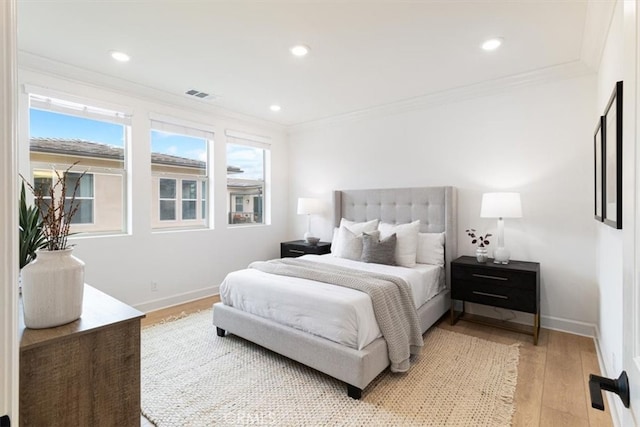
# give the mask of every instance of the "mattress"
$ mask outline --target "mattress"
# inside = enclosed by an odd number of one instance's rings
[[[220,286],[220,297],[224,304],[241,310],[330,340],[357,349],[362,349],[381,335],[375,318],[371,300],[367,294],[353,289],[304,279],[268,274],[252,268],[229,273]],[[366,263],[336,257],[329,255],[304,255],[302,259],[401,277],[409,284],[415,305],[419,307],[439,293],[444,284],[444,270],[442,266],[419,264],[412,268]]]

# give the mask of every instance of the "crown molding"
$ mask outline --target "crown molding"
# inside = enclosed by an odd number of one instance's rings
[[[594,73],[594,71],[585,65],[582,61],[577,60],[566,63],[540,69],[529,72],[517,74],[436,92],[387,104],[312,121],[290,126],[289,131],[290,135],[317,128],[370,118],[396,114],[416,110],[427,109],[446,104],[510,91],[517,88],[548,83],[561,80],[577,77]]]
[[[18,69],[30,71],[104,90],[109,90],[127,96],[134,96],[149,101],[164,104],[173,107],[180,107],[201,113],[210,114],[247,122],[280,132],[288,131],[291,135],[308,130],[347,122],[417,110],[431,108],[436,106],[508,91],[516,88],[547,83],[594,73],[593,68],[579,60],[518,74],[485,81],[473,84],[444,90],[391,103],[288,126],[225,109],[202,101],[194,100],[171,93],[115,77],[63,63],[23,51],[18,51]]]
[[[46,75],[73,83],[80,84],[102,90],[108,90],[126,96],[133,96],[150,102],[159,103],[172,107],[182,107],[199,113],[210,114],[230,119],[242,121],[280,132],[285,132],[287,127],[281,124],[229,110],[205,101],[192,99],[123,79],[64,63],[24,51],[18,51],[18,69]]]

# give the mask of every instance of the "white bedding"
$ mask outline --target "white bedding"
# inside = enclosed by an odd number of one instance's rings
[[[353,348],[362,349],[381,335],[374,315],[371,300],[367,294],[349,288],[292,277],[273,275],[253,269],[246,269],[229,273],[220,286],[220,296],[224,304],[339,343]],[[402,278],[409,284],[416,307],[420,306],[437,294],[441,290],[444,279],[443,268],[435,265],[419,264],[411,268],[360,262],[336,257],[330,255],[304,255],[305,259],[362,270],[398,276]]]

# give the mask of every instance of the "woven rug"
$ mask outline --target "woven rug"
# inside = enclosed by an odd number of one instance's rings
[[[212,321],[212,311],[208,310],[146,328],[142,332],[142,414],[158,426],[264,425],[309,426],[340,425],[491,426],[510,426],[514,409],[513,398],[517,381],[518,347],[503,345],[434,327],[425,334],[425,346],[407,374],[383,373],[365,389],[361,400],[353,400],[346,395],[346,384],[232,335],[217,337]]]

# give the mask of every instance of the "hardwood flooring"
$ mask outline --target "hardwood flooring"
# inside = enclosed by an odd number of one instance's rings
[[[538,345],[534,346],[531,336],[460,320],[451,327],[447,314],[438,322],[437,327],[504,344],[520,343],[520,356],[515,401],[516,408],[513,419],[513,426],[567,427],[603,427],[612,426],[611,416],[605,398],[605,412],[591,409],[588,385],[588,377],[590,373],[600,374],[595,347],[593,339],[541,328]],[[186,314],[209,308],[215,302],[220,301],[217,295],[188,303],[149,313],[142,322],[143,326],[152,325],[168,317]],[[142,416],[141,427],[148,427],[153,425]]]

